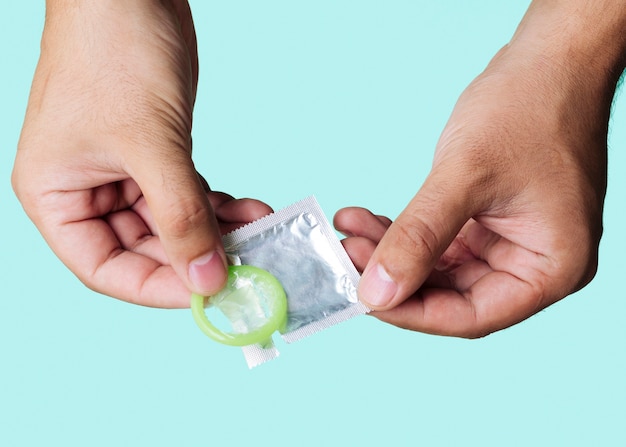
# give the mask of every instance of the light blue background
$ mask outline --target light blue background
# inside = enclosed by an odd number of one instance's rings
[[[10,172],[38,50],[44,11],[43,1],[3,2],[0,26],[2,68],[0,76],[1,263],[0,336],[0,446],[145,446],[258,445],[591,446],[626,446],[626,299],[623,286],[626,247],[624,206],[626,159],[625,99],[616,102],[610,138],[610,179],[599,273],[590,286],[515,327],[475,341],[436,337],[403,331],[362,316],[290,346],[280,343],[281,358],[249,372],[239,350],[211,343],[195,326],[188,310],[168,311],[136,307],[90,292],[56,259],[21,209],[10,188]],[[394,218],[417,190],[429,169],[434,145],[460,92],[511,36],[529,1],[265,1],[191,2],[198,30],[201,72],[194,131],[195,162],[214,188],[240,196],[256,196],[278,209],[314,193],[329,217],[343,205],[362,205]]]

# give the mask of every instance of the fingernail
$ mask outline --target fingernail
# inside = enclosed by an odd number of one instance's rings
[[[221,258],[217,252],[214,251],[191,262],[189,269],[189,277],[194,287],[194,292],[205,295],[215,294],[224,285],[224,281],[226,274],[226,270]]]
[[[388,305],[396,294],[398,288],[397,285],[389,275],[381,264],[377,264],[364,274],[360,282],[359,289],[359,294],[362,300],[367,304],[378,307],[382,307]]]

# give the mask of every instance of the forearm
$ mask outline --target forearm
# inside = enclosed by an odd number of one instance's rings
[[[611,0],[534,0],[528,10],[511,41],[510,45],[524,45],[530,49],[535,48],[542,51],[547,61],[569,71],[574,71],[587,78],[593,77],[595,81],[602,81],[604,89],[614,90],[615,85],[626,65],[626,2]]]
[[[190,95],[195,98],[198,68],[196,36],[191,11],[187,0],[46,0],[46,18],[42,41],[41,57],[54,66],[77,65],[83,69],[93,68],[99,70],[93,60],[108,60],[106,68],[109,72],[116,67],[123,69],[130,67],[137,70],[144,68],[155,69],[141,64],[140,61],[154,52],[167,51],[177,59],[170,61],[163,59],[162,64],[175,63],[180,68],[189,68],[192,79]],[[134,52],[133,61],[130,66],[126,60],[121,66],[119,61]],[[181,42],[185,44],[186,48],[177,48]]]
[[[113,25],[126,22],[136,22],[138,18],[151,18],[160,17],[167,22],[167,16],[176,16],[186,39],[191,37],[193,30],[190,7],[187,0],[46,0],[46,24],[48,29],[58,23],[60,29],[54,31],[61,31],[65,24],[74,19],[81,22],[88,18],[94,18],[99,25]],[[92,25],[91,30],[95,29]]]

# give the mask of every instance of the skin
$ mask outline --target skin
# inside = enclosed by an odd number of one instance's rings
[[[219,235],[271,212],[271,207],[252,199],[236,200],[227,194],[209,191],[208,185],[196,172],[191,157],[192,114],[198,77],[198,67],[195,32],[189,6],[183,1],[113,0],[49,0],[47,4],[46,20],[41,45],[41,55],[35,74],[12,176],[13,187],[25,210],[56,254],[87,286],[101,293],[134,303],[159,307],[189,307],[190,291],[209,296],[222,288],[226,280],[226,262]]]
[[[335,215],[335,227],[349,236],[343,243],[363,275],[359,287],[360,298],[374,309],[373,315],[398,327],[429,333],[474,338],[514,325],[586,285],[595,275],[602,228],[602,209],[606,189],[607,133],[612,100],[626,54],[626,7],[623,2],[559,1],[533,1],[510,43],[500,51],[460,97],[437,144],[432,169],[419,191],[394,222],[362,208],[345,208]]]
[[[534,0],[513,38],[462,94],[437,145],[432,170],[419,191],[394,222],[362,208],[344,208],[335,217],[335,226],[348,236],[343,243],[363,275],[358,292],[379,319],[412,330],[465,337],[479,337],[517,323],[589,283],[596,270],[606,181],[606,140],[611,103],[626,53],[626,6],[610,0]],[[131,302],[158,307],[187,307],[190,290],[208,296],[221,288],[227,276],[219,234],[272,211],[267,205],[252,199],[237,200],[226,194],[211,192],[196,172],[191,159],[191,128],[198,69],[194,28],[187,2],[179,0],[49,0],[40,61],[37,68],[13,171],[13,188],[28,214],[59,258],[91,289]]]

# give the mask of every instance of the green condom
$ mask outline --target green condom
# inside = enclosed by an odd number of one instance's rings
[[[229,346],[244,346],[269,343],[272,335],[275,331],[284,329],[287,316],[287,301],[285,292],[280,282],[270,273],[262,269],[249,265],[229,266],[227,284],[220,292],[210,297],[205,297],[194,293],[191,297],[191,309],[195,321],[200,328],[207,336],[216,341]],[[214,306],[222,312],[230,322],[233,328],[233,332],[225,332],[219,329],[209,321],[204,308]]]

